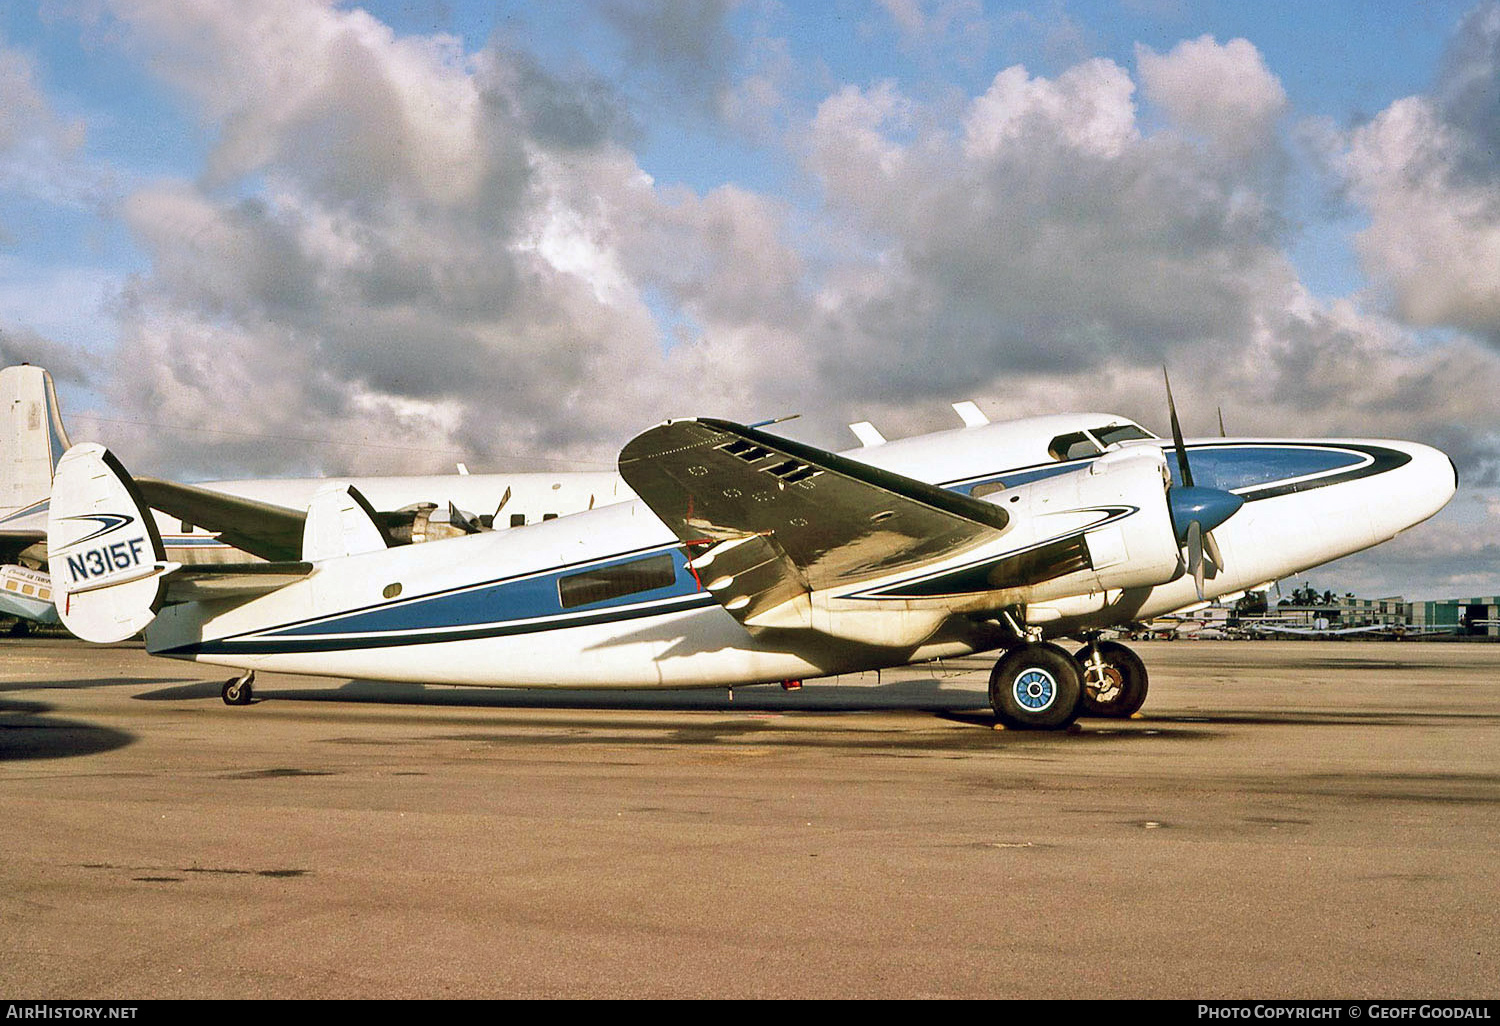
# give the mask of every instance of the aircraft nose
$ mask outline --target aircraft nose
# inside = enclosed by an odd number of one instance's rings
[[[1388,521],[1387,526],[1399,531],[1429,518],[1443,508],[1456,493],[1458,482],[1456,466],[1446,454],[1435,448],[1418,443],[1402,442],[1396,446],[1409,457],[1409,463],[1397,472],[1388,507],[1375,512],[1377,516]]]

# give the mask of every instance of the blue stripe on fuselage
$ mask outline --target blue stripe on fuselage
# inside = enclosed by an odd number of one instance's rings
[[[443,631],[517,622],[561,618],[563,626],[601,611],[683,597],[701,591],[697,581],[686,567],[686,556],[679,547],[657,547],[620,556],[610,557],[476,585],[277,628],[256,635],[263,638],[324,637],[334,635]],[[675,576],[672,585],[563,609],[559,593],[558,579],[588,570],[600,570],[663,554],[671,556]]]
[[[1240,494],[1248,501],[1332,484],[1358,476],[1384,472],[1407,462],[1406,455],[1383,447],[1329,443],[1219,442],[1187,446],[1195,484]],[[1095,457],[1042,465],[949,483],[943,487],[969,494],[981,486],[999,484],[1007,488],[1089,468]],[[1167,460],[1174,484],[1179,484],[1177,463]]]

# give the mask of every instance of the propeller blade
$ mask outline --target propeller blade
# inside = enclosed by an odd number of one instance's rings
[[[1216,573],[1224,568],[1224,562],[1218,545],[1211,531],[1205,531],[1203,535],[1203,543],[1205,552],[1212,564]]]
[[[1202,538],[1200,525],[1196,520],[1189,523],[1187,535],[1188,565],[1194,579],[1197,597],[1199,601],[1203,601],[1205,597],[1204,570]]]
[[[1181,429],[1170,387],[1170,381],[1165,365],[1163,370],[1169,408],[1169,414],[1174,447],[1176,453],[1180,477],[1182,485],[1190,488],[1194,486]]]
[[[450,501],[448,522],[453,526],[461,528],[464,532],[469,534],[478,533],[481,529],[477,519],[470,514],[458,509],[454,503]]]

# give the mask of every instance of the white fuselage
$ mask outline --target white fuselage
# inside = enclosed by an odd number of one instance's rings
[[[299,582],[246,602],[181,603],[164,608],[146,632],[148,648],[159,654],[246,669],[451,684],[523,687],[667,687],[728,686],[858,671],[999,647],[1009,638],[975,597],[951,603],[951,613],[933,615],[947,600],[897,599],[883,607],[931,626],[888,645],[807,631],[787,635],[747,631],[691,576],[678,539],[637,499],[530,526],[328,560]],[[1215,530],[1225,565],[1205,581],[1207,598],[1236,593],[1377,544],[1430,516],[1446,503],[1457,487],[1452,464],[1442,453],[1415,443],[1359,440],[1304,442],[1217,439],[1190,443],[1195,469],[1246,498],[1244,508]],[[1073,531],[1066,504],[1076,488],[1058,474],[1089,473],[1087,458],[1064,464],[1018,461],[1005,425],[988,424],[856,451],[848,455],[913,478],[968,492],[980,483],[1011,482],[985,499],[1027,510],[999,540],[922,572],[951,571],[1038,544],[1054,521]],[[1173,579],[1145,586],[1112,587],[1103,574],[1079,574],[1004,596],[1004,602],[1051,637],[1161,616],[1196,603],[1195,582],[1178,568]],[[667,584],[567,606],[568,585],[631,560],[668,559]],[[882,589],[899,591],[902,573],[830,596],[826,606],[865,600]],[[1128,442],[1157,450],[1166,442]]]

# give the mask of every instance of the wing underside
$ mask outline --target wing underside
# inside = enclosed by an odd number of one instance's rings
[[[215,532],[223,542],[250,554],[272,562],[297,560],[301,555],[306,512],[214,491],[205,488],[150,478],[136,478],[136,484],[151,507],[191,525]]]
[[[817,449],[728,422],[702,419],[668,422],[639,435],[623,448],[618,465],[625,481],[694,554],[692,565],[705,587],[737,618],[751,626],[774,611],[775,626],[805,625],[808,594],[830,588],[851,585],[924,566],[996,538],[1007,527],[1007,514],[999,507]]]

